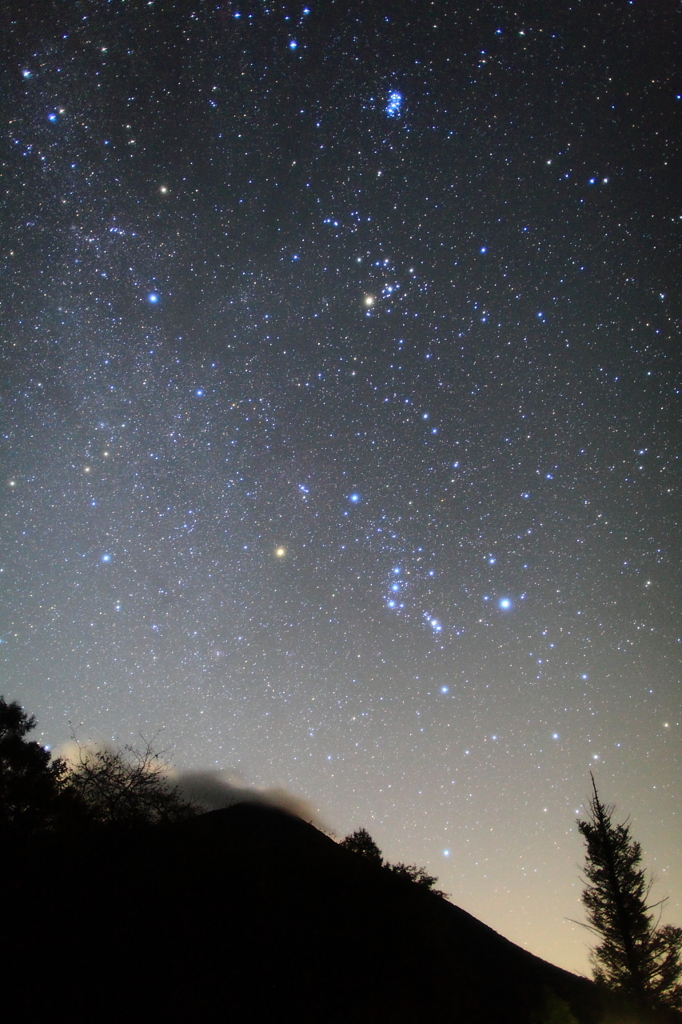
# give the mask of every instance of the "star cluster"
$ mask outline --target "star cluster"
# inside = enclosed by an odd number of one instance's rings
[[[38,24],[20,4],[8,19],[3,66],[5,104],[0,396],[3,505],[0,541],[0,654],[4,693],[38,716],[44,742],[62,744],[71,732],[126,741],[139,733],[159,737],[179,768],[229,768],[254,785],[282,784],[309,798],[340,835],[364,824],[391,859],[427,864],[454,900],[512,939],[569,968],[586,970],[585,938],[567,919],[580,917],[576,818],[593,769],[603,795],[626,813],[679,919],[680,629],[679,523],[680,357],[680,86],[673,43],[681,14],[676,4],[597,3],[592,10],[500,4],[324,5],[96,2],[56,5]]]

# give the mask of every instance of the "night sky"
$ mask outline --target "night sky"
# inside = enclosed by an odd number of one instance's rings
[[[578,927],[582,844],[574,823],[594,772],[602,797],[627,816],[668,901],[663,920],[682,924],[680,682],[680,236],[682,232],[682,6],[673,0],[542,3],[447,2],[191,3],[184,0],[63,0],[3,6],[3,191],[0,272],[1,692],[38,716],[40,740],[57,750],[71,735],[127,744],[143,733],[182,770],[223,769],[252,787],[279,786],[307,800],[337,836],[365,825],[389,859],[426,865],[455,902],[511,938],[564,967],[586,971],[588,934]]]

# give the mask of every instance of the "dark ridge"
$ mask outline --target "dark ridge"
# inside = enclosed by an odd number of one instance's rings
[[[82,1015],[96,1022],[153,1021],[327,1024],[424,1024],[431,1021],[473,1024],[569,1024],[569,1010],[581,1024],[599,1024],[602,1014],[597,987],[526,952],[459,908],[345,850],[309,824],[282,811],[255,804],[241,804],[172,826],[71,836],[3,847],[2,862],[5,884],[2,959],[6,979],[22,998],[12,1020],[71,1022]]]

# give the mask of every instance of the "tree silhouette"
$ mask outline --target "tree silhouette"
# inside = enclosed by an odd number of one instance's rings
[[[381,851],[366,829],[361,828],[345,837],[340,844],[344,848],[374,863],[395,875],[405,880],[427,889],[437,896],[445,897],[446,893],[433,887],[438,880],[437,876],[431,876],[425,868],[401,863],[392,864],[384,859]]]
[[[0,830],[10,829],[28,834],[53,827],[68,801],[64,795],[65,763],[59,759],[53,760],[49,751],[36,742],[25,738],[36,726],[35,717],[27,715],[18,702],[8,703],[0,696]]]
[[[437,876],[431,876],[425,868],[414,865],[409,865],[399,862],[395,864],[387,863],[385,866],[390,872],[402,878],[431,891],[435,895],[442,897],[448,895],[444,892],[433,887],[438,880]]]
[[[380,866],[383,864],[383,856],[381,851],[369,833],[363,827],[350,834],[340,843],[342,847],[367,859],[375,863]]]
[[[612,818],[615,808],[601,802],[594,778],[591,773],[592,789],[586,820],[578,820],[578,827],[587,844],[585,874],[587,884],[582,895],[582,901],[586,909],[590,928],[600,939],[591,956],[596,981],[630,996],[638,1004],[678,1008],[682,1006],[682,986],[678,983],[682,970],[682,929],[670,926],[658,927],[651,912],[661,903],[648,904],[652,883],[641,866],[641,846],[631,838],[628,822],[614,825]]]
[[[86,807],[93,823],[104,825],[133,826],[143,824],[159,824],[183,820],[194,815],[197,809],[182,797],[177,787],[169,783],[167,767],[159,753],[155,752],[150,743],[140,749],[128,745],[122,750],[79,748],[78,757],[75,763],[69,766],[68,785]]]

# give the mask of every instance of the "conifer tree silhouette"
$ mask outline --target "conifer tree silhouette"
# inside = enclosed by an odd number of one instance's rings
[[[601,940],[590,954],[596,981],[630,996],[639,1005],[682,1007],[682,985],[678,982],[682,971],[682,929],[670,925],[658,926],[652,912],[664,902],[648,903],[652,882],[641,865],[641,845],[631,838],[629,822],[614,824],[612,819],[615,808],[602,802],[591,773],[592,788],[587,818],[578,821],[578,827],[587,844],[584,873],[587,883],[582,896],[589,923],[587,927]]]

